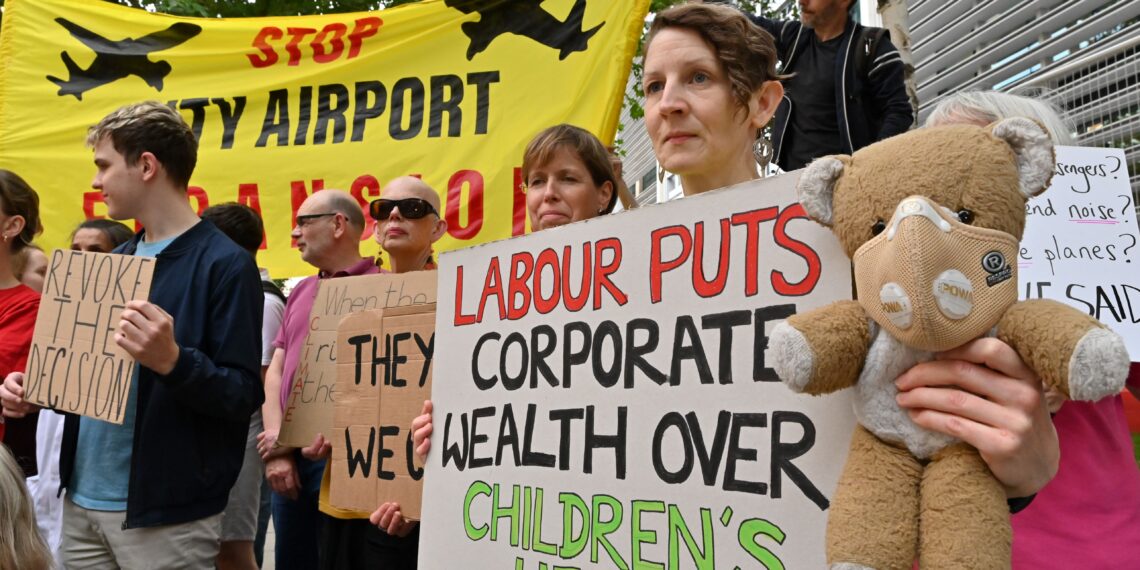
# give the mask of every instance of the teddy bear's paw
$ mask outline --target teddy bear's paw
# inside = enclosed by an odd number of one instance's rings
[[[844,562],[842,563],[834,563],[829,565],[829,570],[875,570],[874,568],[856,563]]]
[[[806,338],[802,333],[786,322],[781,322],[774,328],[769,340],[769,345],[774,357],[772,368],[783,382],[796,392],[802,392],[811,379],[814,360],[814,354]]]
[[[1081,401],[1095,401],[1120,392],[1123,388],[1129,369],[1129,357],[1122,338],[1113,331],[1103,328],[1095,328],[1086,333],[1077,343],[1069,365],[1069,390],[1071,399]]]

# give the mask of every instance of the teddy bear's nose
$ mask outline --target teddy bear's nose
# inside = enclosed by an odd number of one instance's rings
[[[899,226],[904,219],[913,216],[920,216],[928,219],[944,232],[950,232],[952,227],[950,223],[938,213],[937,206],[925,197],[919,196],[910,196],[899,203],[891,220],[887,235],[887,240],[893,240]]]

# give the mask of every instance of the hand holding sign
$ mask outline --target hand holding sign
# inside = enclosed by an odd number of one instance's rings
[[[389,535],[400,537],[406,537],[418,524],[414,521],[409,521],[404,518],[400,509],[400,504],[393,502],[387,502],[382,504],[369,518],[370,522],[386,532]]]
[[[257,435],[257,447],[259,455],[263,461],[267,461],[273,457],[277,457],[291,453],[293,448],[278,445],[278,436],[279,430],[273,430],[267,429]]]
[[[421,465],[426,464],[426,459],[430,449],[432,429],[432,417],[431,415],[433,406],[431,400],[425,400],[420,415],[413,420],[412,426],[414,451],[416,458]]]
[[[295,461],[292,454],[273,458],[266,462],[265,475],[270,486],[273,491],[291,500],[296,500],[300,486],[299,478],[296,468]]]
[[[13,372],[8,375],[0,387],[0,403],[3,408],[2,412],[4,417],[17,418],[22,418],[38,409],[39,407],[24,401],[24,374],[20,372]]]
[[[146,301],[134,300],[128,302],[122,312],[118,331],[115,336],[116,343],[125,350],[142,365],[162,375],[170,374],[177,362],[180,350],[174,339],[173,328],[173,318],[160,307]]]
[[[312,444],[301,449],[302,455],[309,460],[316,461],[329,458],[331,451],[331,442],[325,439],[324,434],[317,434]]]

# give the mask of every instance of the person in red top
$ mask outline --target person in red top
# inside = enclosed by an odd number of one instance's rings
[[[36,235],[42,231],[39,216],[39,199],[34,190],[21,178],[11,171],[0,169],[0,378],[14,371],[23,371],[27,361],[40,299],[39,293],[19,282],[13,271],[13,257],[30,244]],[[9,448],[26,476],[36,475],[35,437],[38,414],[30,414],[22,419],[6,419],[0,425],[0,438]]]

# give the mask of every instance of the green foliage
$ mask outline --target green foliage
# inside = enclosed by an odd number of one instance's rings
[[[202,17],[254,17],[323,14],[368,11],[409,3],[415,0],[168,0],[106,0],[123,5],[178,15]]]
[[[1140,434],[1132,434],[1132,437],[1134,445],[1134,454],[1137,461],[1138,467],[1140,467]]]
[[[105,0],[130,7],[184,16],[201,17],[254,17],[323,14],[368,11],[411,3],[418,0]],[[0,11],[3,7],[5,0],[0,0]]]

